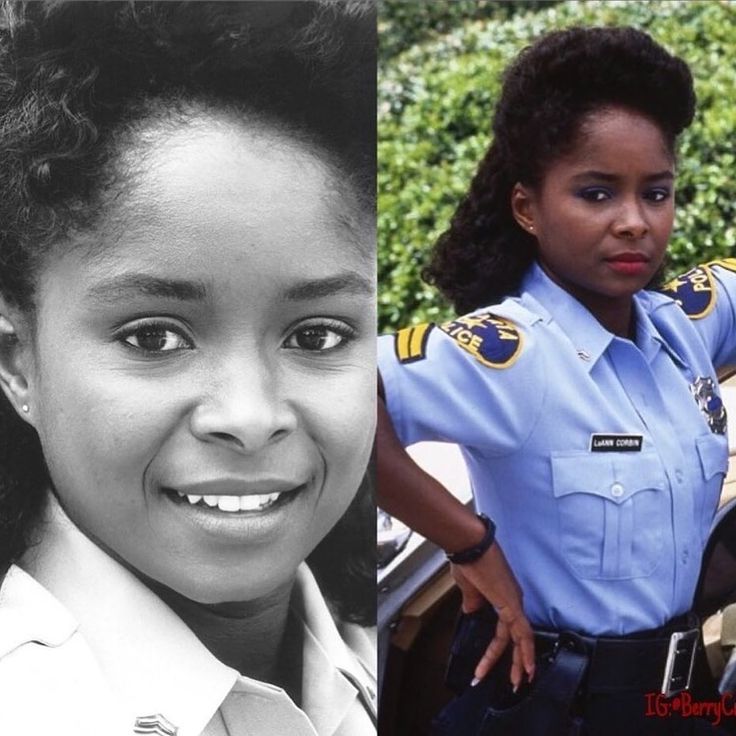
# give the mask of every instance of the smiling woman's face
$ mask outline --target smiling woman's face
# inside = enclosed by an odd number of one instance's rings
[[[365,471],[373,437],[375,379],[372,232],[334,172],[303,144],[280,134],[201,119],[154,139],[113,227],[99,229],[94,247],[71,248],[50,258],[39,278],[36,337],[31,356],[28,418],[38,430],[55,490],[68,515],[86,534],[138,571],[190,598],[207,603],[254,599],[290,582],[298,565],[345,512]]]

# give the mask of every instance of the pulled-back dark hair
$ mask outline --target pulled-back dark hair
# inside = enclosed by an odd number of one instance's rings
[[[460,314],[493,303],[518,290],[522,276],[535,258],[537,240],[518,225],[511,211],[511,193],[516,182],[532,187],[539,186],[549,165],[572,149],[586,116],[607,106],[622,106],[650,118],[659,128],[673,155],[676,136],[693,121],[695,98],[691,73],[685,62],[667,52],[646,33],[627,27],[607,28],[573,28],[552,32],[521,52],[505,73],[504,82],[493,120],[493,140],[447,230],[437,241],[431,263],[423,272],[424,279],[438,287]]]
[[[115,175],[111,170],[125,133],[141,121],[193,103],[216,109],[252,111],[303,135],[336,161],[349,176],[365,205],[372,209],[375,163],[375,33],[372,0],[284,2],[56,2],[3,2],[0,18],[0,291],[7,303],[33,316],[35,282],[44,257],[71,232],[92,227],[101,213],[102,196]],[[39,518],[49,480],[38,438],[0,393],[0,576],[28,548],[33,524]],[[323,544],[314,572],[323,579],[336,607],[346,618],[367,623],[375,616],[375,599],[352,595],[358,589],[374,590],[375,543],[343,547],[346,527],[351,537],[365,539],[365,528],[376,529],[367,485]],[[323,551],[340,544],[337,555]]]

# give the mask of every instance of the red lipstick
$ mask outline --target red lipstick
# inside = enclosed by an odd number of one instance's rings
[[[644,273],[648,267],[649,258],[644,254],[640,252],[621,252],[605,259],[606,263],[615,271],[621,274],[628,275],[638,275]]]

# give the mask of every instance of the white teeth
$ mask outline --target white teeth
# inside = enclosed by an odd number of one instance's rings
[[[220,496],[217,503],[218,507],[221,511],[232,512],[240,510],[240,499],[236,496]]]
[[[240,510],[246,511],[251,510],[258,510],[266,508],[270,506],[277,501],[281,494],[278,492],[268,494],[260,494],[240,497]]]
[[[257,494],[240,496],[226,495],[189,495],[177,490],[176,492],[181,499],[185,499],[192,505],[199,504],[201,500],[208,506],[226,512],[251,511],[259,511],[267,508],[274,504],[282,494],[278,492],[267,494]]]
[[[281,493],[277,492],[278,493],[274,493],[266,495],[265,499],[262,503],[262,506],[269,506],[276,502],[280,498]]]
[[[259,500],[263,497],[256,495],[252,495],[248,496],[241,496],[239,499],[239,510],[246,511],[250,511],[257,510],[261,505],[261,501]]]
[[[202,498],[202,496],[196,495],[188,495],[178,490],[176,492],[181,499],[186,498],[191,505],[198,503]]]

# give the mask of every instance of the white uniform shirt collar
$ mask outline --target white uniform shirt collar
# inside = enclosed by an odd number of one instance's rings
[[[89,646],[112,692],[134,723],[136,718],[160,713],[179,728],[178,736],[199,736],[230,693],[250,693],[263,701],[273,700],[271,711],[279,703],[300,713],[281,689],[243,676],[214,657],[181,619],[138,579],[80,532],[52,499],[48,522],[44,528],[44,540],[26,564],[37,582],[13,567],[3,586],[3,600],[12,604],[8,614],[23,620],[11,636],[60,644],[78,630]],[[373,691],[372,663],[356,657],[341,637],[313,577],[305,564],[298,571],[293,611],[305,624],[303,709],[320,734],[331,734],[360,693]]]

